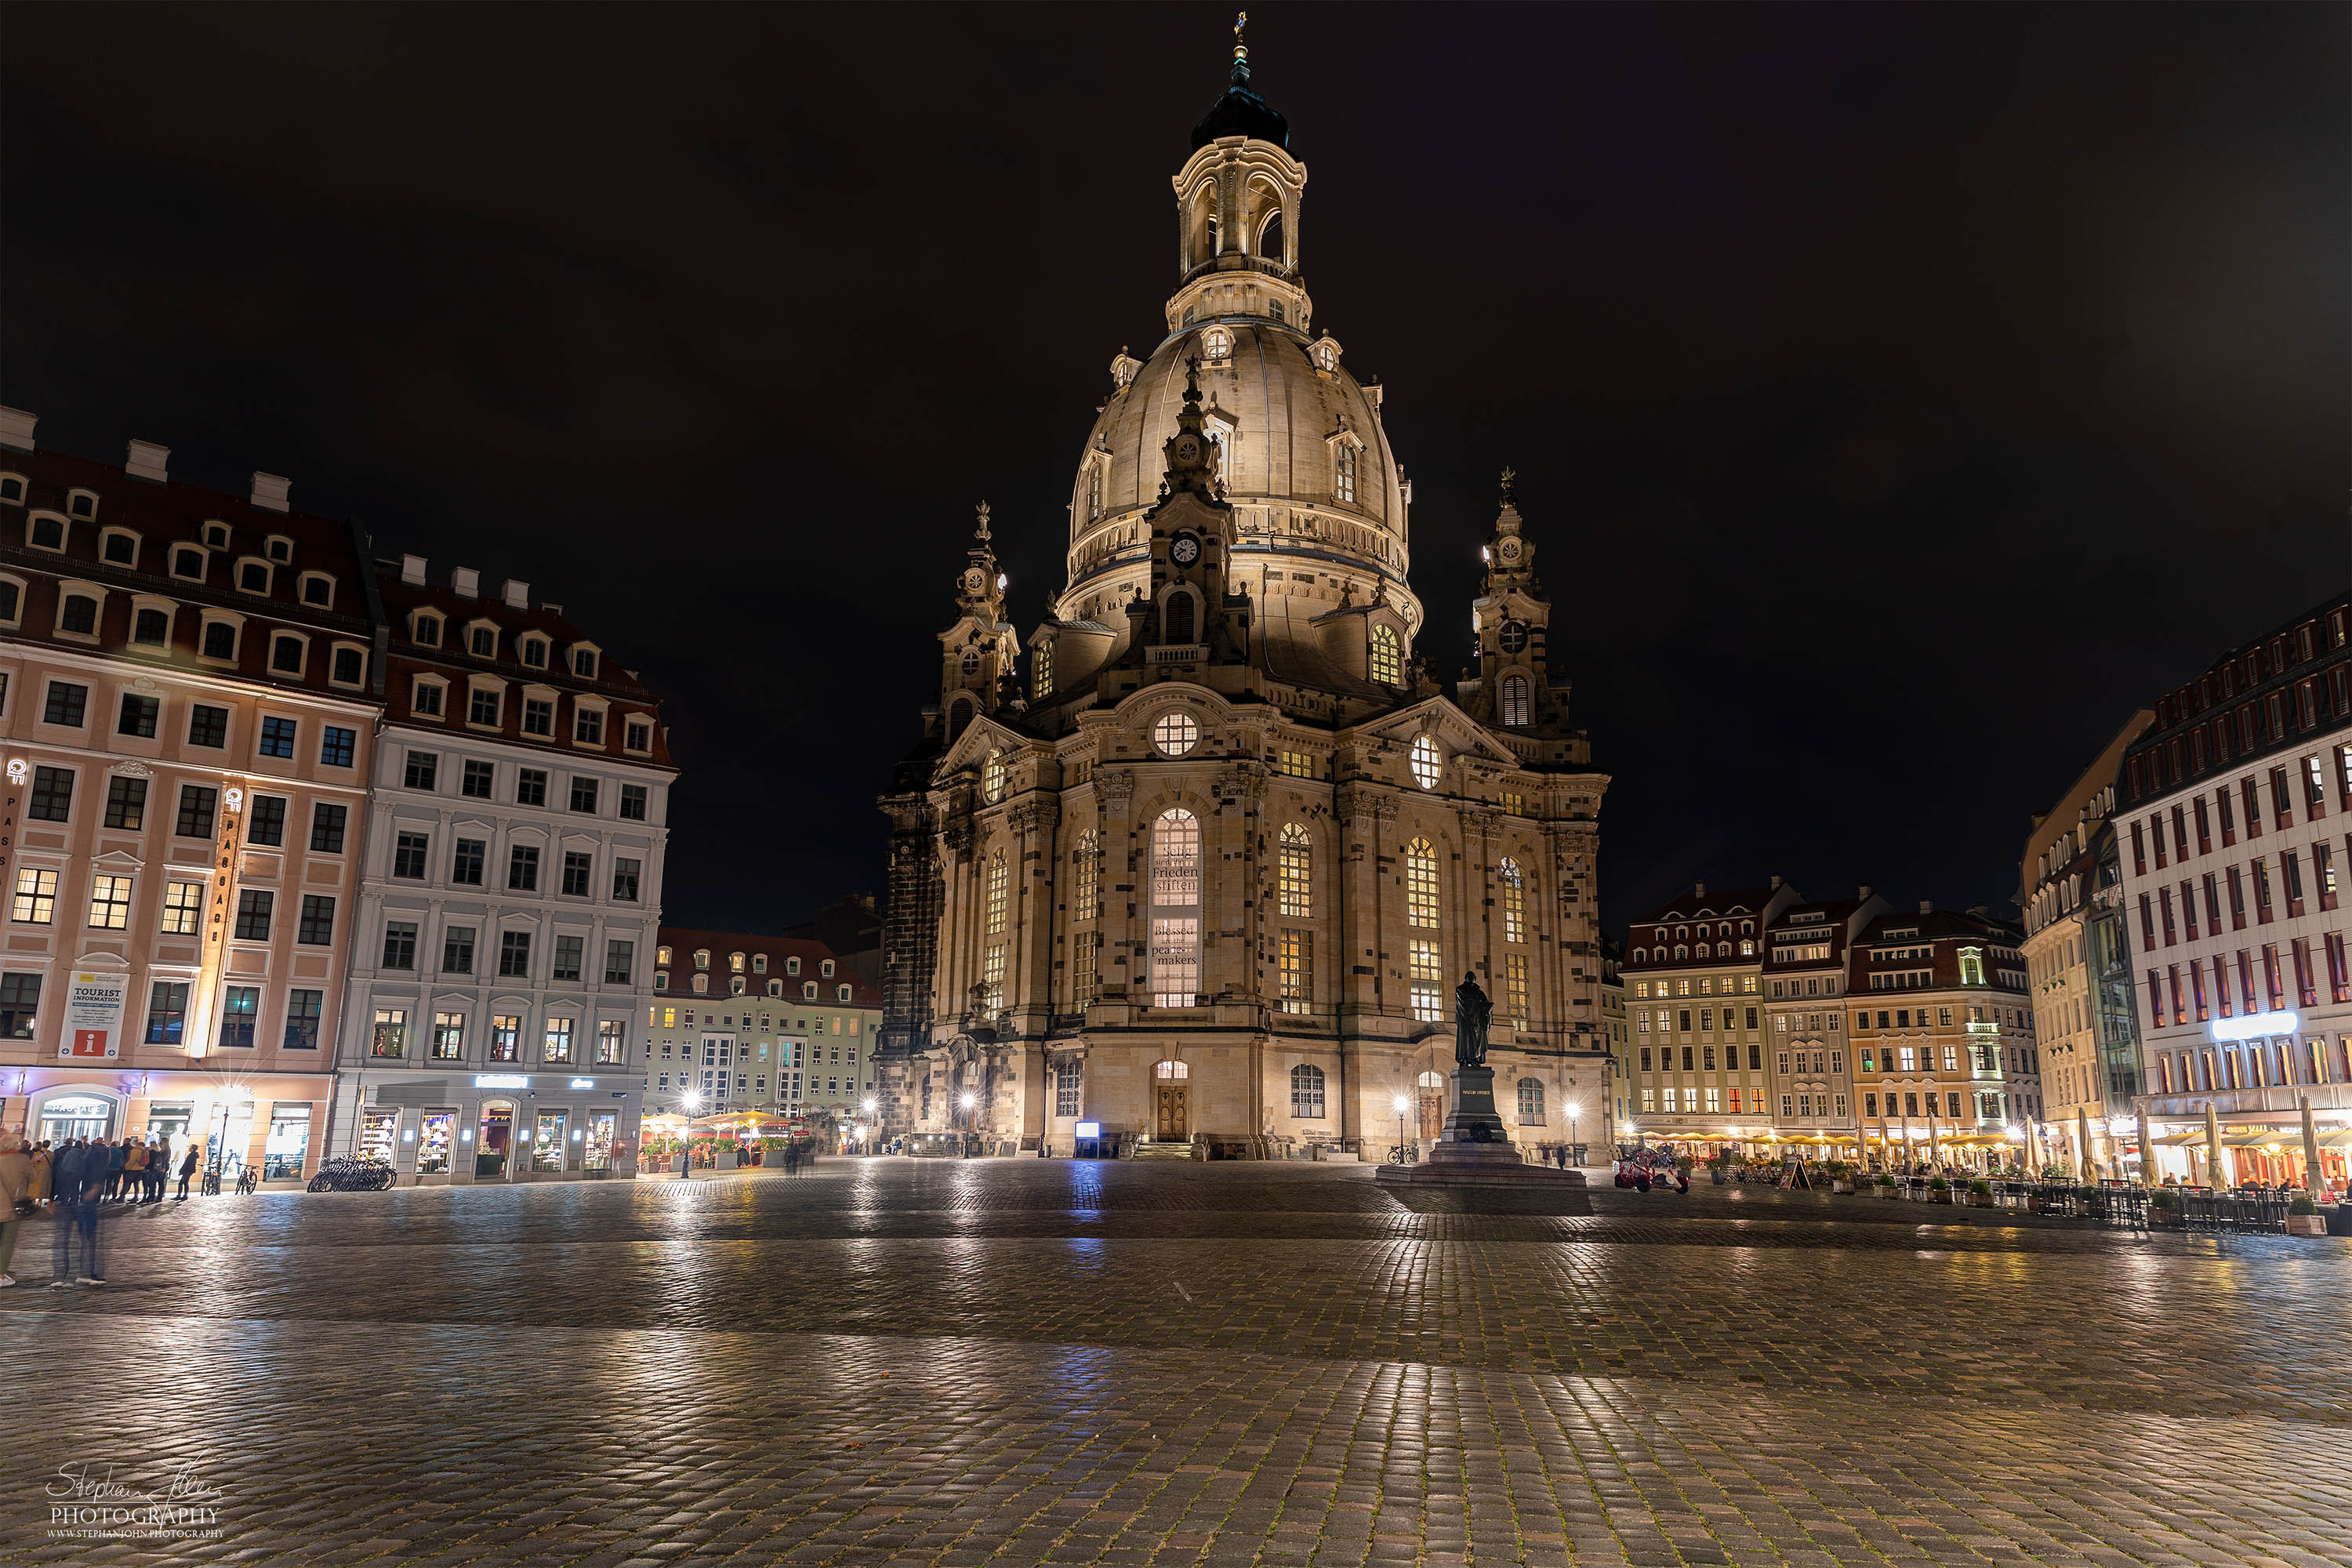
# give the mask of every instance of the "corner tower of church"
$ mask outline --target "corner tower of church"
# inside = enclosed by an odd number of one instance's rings
[[[1549,665],[1549,606],[1508,473],[1473,617],[1478,663],[1444,688],[1417,649],[1425,617],[1409,583],[1409,495],[1381,420],[1381,388],[1357,381],[1336,338],[1315,328],[1299,258],[1307,168],[1291,152],[1288,122],[1255,90],[1238,27],[1228,81],[1174,177],[1179,264],[1163,340],[1142,360],[1121,349],[1071,492],[1066,583],[1025,642],[1008,622],[984,508],[942,638],[941,682],[925,731],[882,804],[892,823],[883,1026],[876,1064],[884,1127],[917,1149],[1120,1152],[1147,1158],[1277,1157],[1316,1146],[1380,1159],[1395,1138],[1399,1096],[1423,1136],[1435,1136],[1453,1050],[1453,984],[1475,974],[1496,1005],[1489,1052],[1515,1138],[1557,1142],[1572,1102],[1598,1109],[1612,1096],[1598,992],[1597,812],[1608,782],[1569,718],[1567,680]]]

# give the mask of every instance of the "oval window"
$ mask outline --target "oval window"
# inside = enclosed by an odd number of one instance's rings
[[[1186,712],[1177,711],[1162,715],[1153,725],[1152,737],[1156,747],[1168,757],[1181,757],[1198,746],[1201,735],[1200,726],[1192,716]]]

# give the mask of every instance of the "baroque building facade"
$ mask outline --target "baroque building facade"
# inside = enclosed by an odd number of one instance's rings
[[[1250,88],[1245,51],[1237,47],[1231,87],[1201,123],[1174,183],[1180,280],[1165,306],[1166,338],[1143,361],[1120,353],[1071,490],[1066,584],[1025,639],[1010,622],[985,507],[958,581],[957,618],[941,635],[940,698],[883,805],[892,828],[877,1093],[887,1132],[965,1132],[992,1148],[1072,1152],[1079,1140],[1191,1158],[1384,1148],[1405,1104],[1432,1136],[1452,1053],[1454,985],[1473,974],[1495,1004],[1492,1053],[1506,1117],[1524,1142],[1559,1142],[1561,1106],[1609,1095],[1595,888],[1598,809],[1605,786],[1549,658],[1549,607],[1507,474],[1473,614],[1476,668],[1442,687],[1417,651],[1424,614],[1410,585],[1410,491],[1382,425],[1381,388],[1358,381],[1331,334],[1317,331],[1299,267],[1299,215],[1308,171],[1289,153],[1287,124]]]
[[[233,1173],[253,1165],[274,1178],[299,1179],[315,1168],[324,1143],[347,956],[358,921],[359,867],[375,734],[374,596],[364,536],[355,527],[293,509],[286,479],[256,472],[247,498],[215,492],[170,478],[167,447],[132,440],[122,468],[36,447],[33,414],[0,408],[0,735],[6,755],[0,852],[9,894],[0,931],[0,1124],[32,1139],[162,1135]]]

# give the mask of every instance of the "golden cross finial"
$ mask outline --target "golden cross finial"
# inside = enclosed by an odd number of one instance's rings
[[[1234,58],[1237,61],[1245,59],[1247,56],[1244,32],[1247,18],[1246,10],[1237,13],[1237,19],[1234,29]]]
[[[1501,487],[1507,494],[1512,491],[1517,476],[1515,468],[1507,466],[1501,472]]]

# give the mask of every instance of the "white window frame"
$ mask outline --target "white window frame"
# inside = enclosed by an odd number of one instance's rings
[[[52,626],[52,635],[61,639],[95,647],[100,639],[110,591],[101,584],[79,579],[60,579],[58,584]],[[61,623],[68,596],[83,596],[94,598],[97,606],[93,618],[93,629],[87,633],[67,631]]]
[[[308,607],[332,610],[337,584],[336,576],[328,573],[312,570],[299,573],[297,589],[297,602]],[[314,582],[323,582],[327,587],[327,596],[323,602],[314,601],[309,597],[310,585]]]
[[[211,551],[199,542],[174,542],[167,546],[166,575],[176,582],[208,583]],[[178,570],[184,553],[194,555],[199,565],[199,571],[192,576]]]
[[[24,526],[24,538],[26,548],[55,554],[65,554],[70,537],[71,518],[53,509],[39,509],[28,512]],[[37,543],[34,536],[37,526],[43,521],[55,521],[59,527],[59,541],[55,546]]]
[[[237,613],[207,608],[201,610],[195,649],[199,662],[220,668],[235,668],[242,659],[242,635],[247,617]],[[233,644],[231,653],[225,658],[209,657],[203,652],[209,626],[216,623],[231,627]]]
[[[107,525],[100,530],[99,559],[103,563],[126,566],[134,570],[138,569],[140,553],[143,544],[143,535],[137,531],[121,525]],[[112,539],[119,536],[128,538],[132,542],[132,559],[127,563],[110,562],[106,555],[106,545]]]
[[[327,676],[330,684],[351,689],[360,689],[366,686],[369,651],[368,645],[346,639],[340,639],[330,643]],[[355,651],[361,656],[360,674],[357,679],[348,681],[340,680],[335,677],[334,668],[336,655],[344,648]]]
[[[22,618],[29,590],[28,580],[14,573],[0,572],[0,581],[14,584],[17,590],[15,614],[0,618],[0,626],[13,629],[21,626]]]
[[[268,679],[286,678],[299,680],[308,679],[308,658],[310,648],[310,638],[305,634],[283,627],[274,628],[269,635],[264,673]],[[281,639],[291,639],[301,648],[301,667],[292,671],[282,670],[277,664],[277,649]]]
[[[497,733],[502,730],[506,712],[505,699],[509,692],[509,683],[494,677],[468,676],[466,688],[466,713],[460,721],[467,728],[487,733]],[[499,715],[498,722],[488,724],[479,723],[472,718],[474,694],[483,690],[494,690],[499,696]]]
[[[421,673],[412,676],[410,682],[410,714],[446,722],[449,720],[450,683],[446,677]],[[416,697],[420,690],[427,688],[437,689],[441,694],[441,706],[437,712],[429,711],[417,705]]]
[[[275,564],[263,556],[243,555],[236,558],[233,564],[231,586],[234,592],[257,597],[269,597],[274,590]],[[264,574],[264,584],[258,589],[247,588],[243,581],[246,567],[259,566]]]
[[[126,629],[125,651],[135,656],[168,659],[174,654],[173,637],[176,627],[176,613],[180,605],[176,601],[151,594],[132,594],[131,597],[131,609]],[[138,618],[142,610],[160,610],[166,617],[166,637],[161,645],[140,643],[135,637]]]

